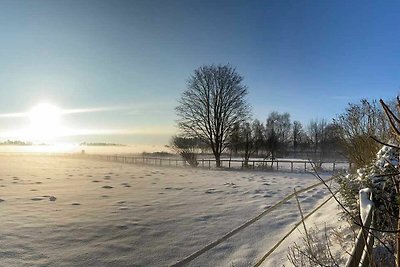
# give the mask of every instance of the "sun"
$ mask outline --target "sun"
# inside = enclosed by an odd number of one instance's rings
[[[27,130],[27,135],[31,138],[37,141],[51,141],[62,135],[63,129],[61,121],[62,113],[62,109],[54,105],[46,103],[41,103],[32,108],[28,113],[30,124]]]

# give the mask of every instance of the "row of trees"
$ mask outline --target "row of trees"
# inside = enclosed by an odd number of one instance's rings
[[[338,128],[336,124],[326,122],[326,120],[315,120],[310,122],[305,129],[299,120],[291,122],[289,113],[285,113],[271,112],[264,124],[255,118],[252,122],[248,121],[236,124],[231,133],[229,140],[229,152],[236,156],[239,155],[243,157],[246,163],[251,156],[274,159],[278,156],[284,156],[289,153],[304,152],[315,159],[320,159],[327,156],[327,154],[337,149],[339,143],[338,136]]]
[[[251,120],[250,107],[246,101],[247,87],[242,84],[243,77],[238,74],[235,69],[227,65],[210,66],[203,66],[196,70],[189,80],[176,109],[178,117],[178,125],[181,130],[181,135],[172,138],[171,145],[178,153],[193,160],[193,156],[198,150],[205,151],[210,150],[215,157],[217,166],[220,166],[220,158],[223,151],[235,156],[241,156],[247,161],[252,156],[275,158],[278,153],[285,154],[287,150],[300,151],[307,149],[315,154],[323,155],[328,149],[337,147],[337,128],[334,124],[330,124],[323,120],[312,121],[305,130],[299,121],[291,122],[289,113],[272,112],[264,123],[257,120]]]
[[[314,120],[304,127],[299,121],[291,121],[288,113],[281,114],[277,112],[271,112],[264,122],[251,119],[250,107],[246,100],[248,92],[247,87],[242,84],[244,78],[237,73],[235,69],[228,65],[212,65],[199,67],[188,80],[187,88],[183,93],[176,108],[178,126],[182,133],[172,139],[170,146],[185,157],[191,156],[190,160],[195,162],[195,154],[200,151],[212,152],[216,160],[216,165],[220,167],[220,159],[223,152],[236,156],[241,156],[246,160],[253,156],[273,158],[286,155],[290,152],[308,152],[302,156],[321,161],[329,152],[342,152],[356,167],[365,165],[373,158],[379,149],[379,144],[372,139],[388,140],[390,134],[389,126],[384,113],[377,101],[362,100],[356,104],[350,104],[344,112],[331,122],[324,120]]]

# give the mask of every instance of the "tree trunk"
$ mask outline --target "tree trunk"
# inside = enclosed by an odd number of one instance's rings
[[[220,154],[218,153],[214,153],[215,158],[216,162],[216,166],[217,168],[221,167]]]
[[[249,156],[247,155],[245,155],[244,160],[244,164],[243,164],[245,168],[246,166],[246,168],[250,166],[248,164],[249,160]]]

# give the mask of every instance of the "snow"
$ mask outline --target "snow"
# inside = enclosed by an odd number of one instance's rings
[[[364,188],[359,191],[360,210],[360,214],[362,222],[365,223],[366,223],[367,216],[374,204],[372,200],[370,199],[371,197],[371,189],[369,188]]]
[[[289,194],[318,182],[312,175],[304,173],[229,171],[145,166],[83,159],[37,156],[0,156],[0,261],[3,266],[165,266],[172,265],[202,248],[270,207]],[[255,263],[300,220],[296,201],[292,198],[240,232],[191,261],[187,266],[249,266]],[[328,196],[327,190],[320,186],[298,195],[304,214],[309,212]],[[272,263],[264,266],[273,266],[284,253],[285,247],[279,246],[280,253],[271,256]]]
[[[384,170],[386,168],[390,166],[398,166],[399,164],[399,160],[397,154],[396,156],[397,151],[393,148],[385,145],[377,152],[376,158],[377,157],[375,164],[380,170]]]

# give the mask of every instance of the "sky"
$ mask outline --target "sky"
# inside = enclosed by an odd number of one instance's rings
[[[6,1],[0,0],[0,139],[12,139],[12,133],[29,125],[29,116],[1,116],[5,114],[27,113],[40,103],[49,103],[63,110],[80,110],[62,115],[62,124],[76,130],[75,134],[62,137],[65,142],[112,142],[128,144],[149,144],[164,145],[177,130],[175,107],[189,77],[195,69],[205,64],[230,64],[242,75],[249,91],[248,101],[252,106],[252,116],[264,122],[271,111],[290,112],[292,120],[299,120],[305,124],[312,119],[325,118],[329,120],[343,112],[349,102],[357,102],[361,99],[393,98],[398,94],[400,83],[400,27],[400,1],[182,1],[76,1],[72,0],[64,1]]]

